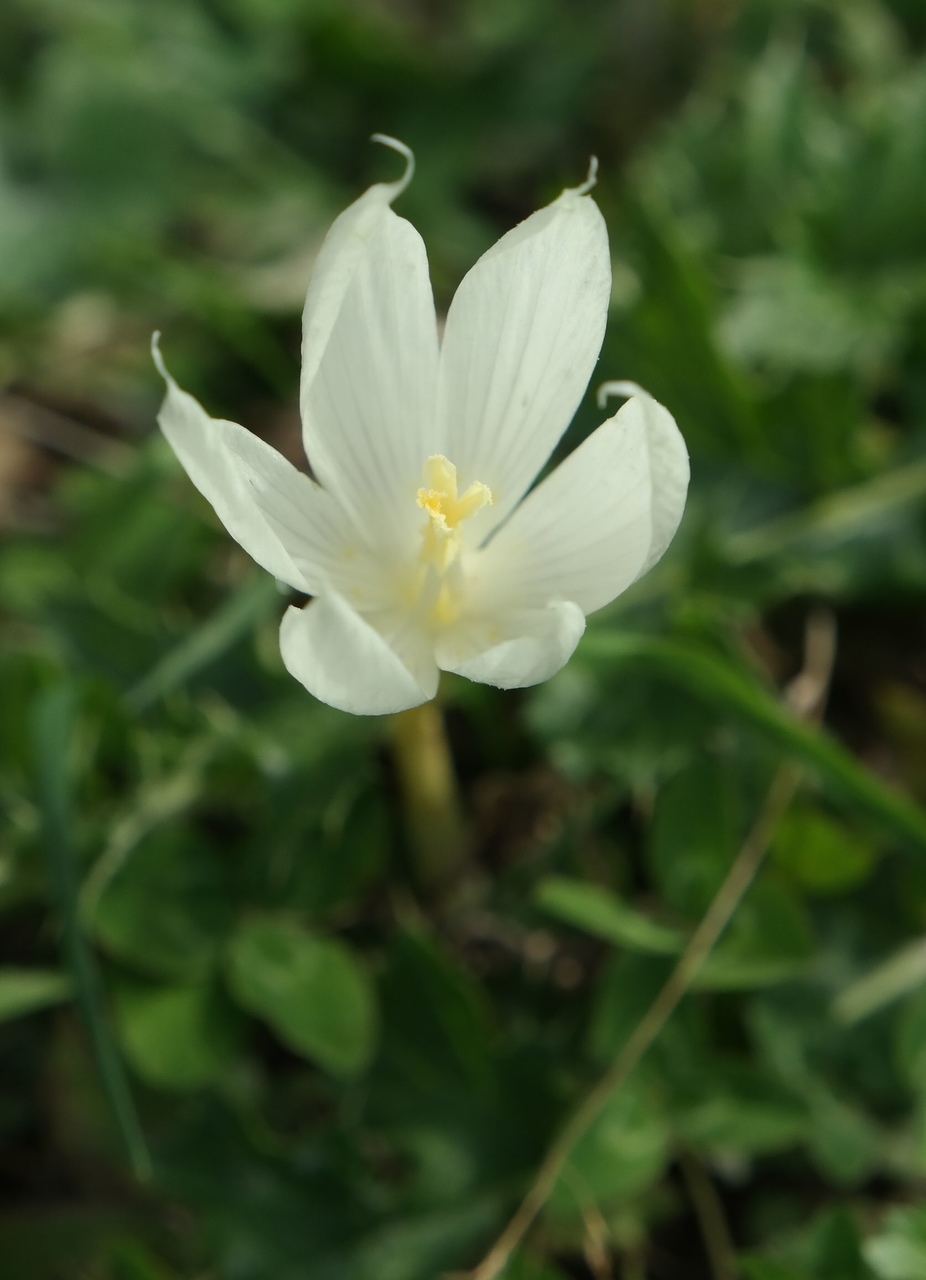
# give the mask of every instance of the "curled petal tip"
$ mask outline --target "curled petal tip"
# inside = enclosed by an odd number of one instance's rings
[[[380,133],[373,133],[370,140],[381,144],[395,151],[405,159],[406,163],[405,173],[394,183],[389,185],[393,187],[395,196],[401,194],[409,185],[413,177],[415,169],[415,161],[414,154],[408,146],[396,138]]]
[[[597,156],[592,155],[589,159],[589,164],[586,179],[582,184],[572,190],[578,195],[583,196],[589,194],[592,189],[597,185],[599,164]]]
[[[165,380],[169,378],[160,349],[160,344],[161,332],[157,330],[153,332],[151,342],[151,351],[154,362],[158,371]]]
[[[628,398],[635,396],[648,396],[647,392],[638,384],[632,381],[621,380],[603,382],[599,387],[596,394],[597,405],[599,409],[604,409],[609,399],[617,396]]]

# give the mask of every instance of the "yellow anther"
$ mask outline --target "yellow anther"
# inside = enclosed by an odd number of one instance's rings
[[[478,481],[471,484],[459,495],[456,466],[440,454],[429,458],[424,467],[424,485],[417,492],[417,504],[430,518],[424,532],[422,559],[434,565],[441,575],[457,557],[460,547],[460,524],[494,501],[489,487]]]

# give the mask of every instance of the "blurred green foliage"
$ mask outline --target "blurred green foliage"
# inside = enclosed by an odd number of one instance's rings
[[[583,1141],[507,1280],[607,1276],[602,1249],[629,1280],[712,1277],[695,1183],[712,1187],[750,1280],[921,1280],[926,1270],[926,976],[926,487],[926,17],[919,0],[580,0],[465,0],[7,0],[0,16],[0,507],[7,534],[0,556],[0,911],[0,1276],[17,1280],[427,1280],[477,1263],[567,1116],[627,1039],[729,868],[781,760],[801,764],[807,777],[735,922],[651,1053]],[[616,283],[601,376],[636,378],[673,408],[691,448],[694,480],[683,531],[660,568],[595,622],[572,664],[549,684],[519,696],[449,681],[444,699],[473,834],[471,870],[449,900],[421,895],[404,835],[387,726],[319,706],[282,671],[275,639],[283,598],[230,543],[151,428],[159,392],[147,349],[155,326],[184,385],[286,449],[294,449],[299,305],[312,258],[331,216],[396,161],[365,143],[376,128],[414,145],[419,173],[401,205],[428,240],[439,304],[497,234],[601,158],[600,202],[611,230]],[[800,669],[805,619],[820,604],[836,613],[840,639],[826,730],[798,724],[779,691]],[[595,425],[590,395],[564,448]]]

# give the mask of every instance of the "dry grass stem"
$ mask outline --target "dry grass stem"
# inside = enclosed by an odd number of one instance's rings
[[[668,979],[610,1067],[585,1098],[549,1150],[521,1204],[482,1262],[471,1272],[471,1280],[496,1280],[551,1196],[576,1145],[596,1121],[610,1099],[622,1087],[665,1026],[713,950],[758,871],[781,818],[789,806],[801,780],[803,770],[787,762],[776,771],[760,811],[722,885]],[[800,718],[816,721],[822,716],[836,652],[836,626],[832,612],[819,610],[812,613],[807,622],[803,668],[784,694]]]

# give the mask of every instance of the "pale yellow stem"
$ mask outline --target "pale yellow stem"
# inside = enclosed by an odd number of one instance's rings
[[[465,854],[467,841],[457,781],[442,711],[435,700],[396,715],[393,721],[393,748],[407,831],[421,888],[429,891],[452,879],[460,867]]]

